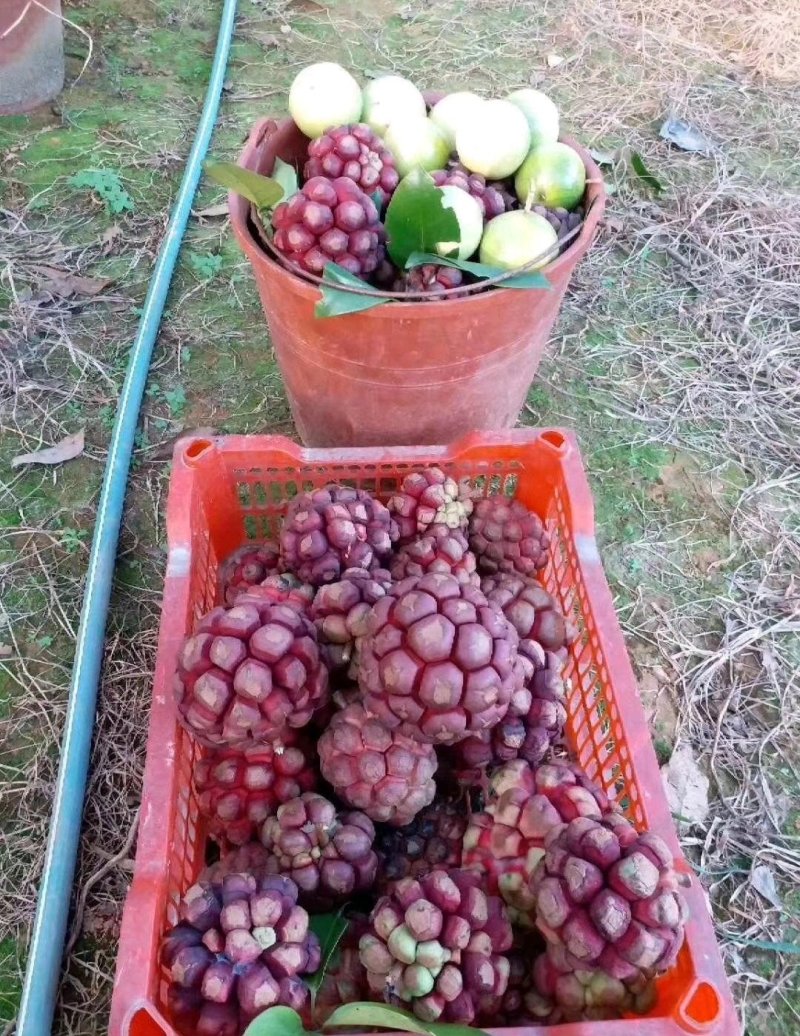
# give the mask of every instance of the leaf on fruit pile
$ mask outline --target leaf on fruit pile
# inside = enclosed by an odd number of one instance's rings
[[[258,1015],[246,1028],[243,1036],[302,1036],[306,1032],[299,1014],[293,1009],[286,1006],[273,1006]]]
[[[474,275],[480,278],[492,278],[508,272],[498,267],[483,263],[442,257],[435,255],[418,252],[414,252],[408,258],[405,268],[410,269],[418,266],[430,264],[445,265]],[[537,271],[516,274],[502,281],[498,286],[525,289],[532,288],[550,290],[551,286],[547,278],[541,273]]]
[[[291,165],[276,157],[274,163],[272,177],[281,187],[283,191],[282,202],[290,200],[299,190],[298,175],[296,169]]]
[[[321,289],[321,297],[315,307],[315,316],[319,318],[333,317],[360,312],[380,306],[392,300],[380,294],[371,292],[366,282],[334,263],[328,263],[324,268],[322,277],[324,284]],[[341,286],[354,287],[371,293],[367,294],[342,290]]]
[[[388,1005],[368,1002],[357,1002],[340,1006],[328,1018],[323,1025],[324,1029],[333,1028],[342,1026],[360,1028],[381,1027],[431,1036],[433,1029],[403,1009]]]
[[[707,153],[713,149],[712,143],[699,129],[683,119],[671,117],[665,120],[659,131],[659,136],[680,149],[689,152]]]
[[[435,186],[433,178],[421,169],[415,169],[402,180],[394,193],[386,211],[385,222],[388,252],[395,264],[402,269],[411,254],[416,252],[433,253],[440,242],[452,242],[455,249],[460,242],[460,227],[454,211],[445,204],[446,198],[443,192]]]
[[[63,439],[54,446],[14,457],[11,462],[11,468],[31,464],[55,465],[74,459],[83,453],[84,447],[84,430],[82,429],[74,434]]]
[[[305,980],[310,989],[313,1004],[326,973],[334,959],[341,940],[347,931],[350,923],[343,915],[345,904],[337,911],[339,912],[312,916],[309,920],[309,925],[312,932],[317,935],[321,948],[321,961],[319,969],[312,975]]]
[[[207,174],[214,181],[246,198],[259,209],[271,209],[283,198],[284,189],[278,181],[229,162],[206,162],[204,167]]]

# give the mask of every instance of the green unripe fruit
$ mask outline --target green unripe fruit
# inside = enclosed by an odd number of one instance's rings
[[[582,159],[574,149],[563,143],[558,142],[541,146],[532,150],[519,169],[515,178],[515,189],[521,205],[542,205],[549,208],[575,209],[583,197],[586,184],[586,170]]]
[[[542,259],[529,269],[536,270],[553,260],[554,254],[547,254],[557,243],[557,233],[545,218],[534,213],[517,210],[497,216],[487,224],[480,247],[480,261],[509,271],[526,265],[541,255]]]

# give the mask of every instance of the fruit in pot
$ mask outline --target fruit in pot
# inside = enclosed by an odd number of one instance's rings
[[[515,176],[515,189],[520,203],[524,205],[543,205],[549,208],[574,209],[583,197],[586,185],[586,170],[582,157],[567,144],[557,142],[538,146],[531,151]]]
[[[452,744],[476,731],[488,729],[501,720],[523,677],[516,663],[518,637],[497,606],[490,604],[478,588],[460,583],[453,575],[431,572],[424,576],[405,579],[374,605],[360,649],[359,683],[365,696],[364,705],[389,728],[426,743]]]
[[[394,120],[383,135],[385,144],[394,156],[397,169],[402,178],[416,168],[430,171],[442,167],[446,162],[450,152],[447,140],[437,125],[424,115],[404,115]]]
[[[422,94],[416,86],[407,79],[396,75],[385,75],[369,81],[363,90],[363,120],[378,136],[385,137],[388,127],[396,121],[405,118],[426,118],[426,105]]]
[[[309,616],[316,589],[309,584],[303,583],[290,573],[283,572],[270,575],[257,585],[240,592],[236,598],[236,603],[254,603],[258,605],[267,603],[288,605],[304,615]]]
[[[344,672],[351,668],[355,670],[358,640],[366,633],[366,621],[372,605],[386,593],[393,581],[390,573],[383,569],[352,568],[344,571],[340,580],[319,587],[314,598],[310,614],[316,626],[322,656],[331,673]]]
[[[463,281],[463,274],[455,268],[433,264],[424,264],[405,272],[394,281],[391,286],[393,291],[412,293],[425,292],[441,293],[460,286]],[[458,297],[464,293],[457,293],[447,298]]]
[[[467,825],[467,812],[461,801],[435,801],[421,811],[409,824],[399,828],[384,827],[378,830],[375,846],[379,857],[377,887],[385,891],[390,882],[409,877],[417,877],[436,868],[460,867],[462,859],[462,841]]]
[[[401,545],[424,533],[434,524],[444,525],[452,529],[459,528],[465,529],[473,507],[467,486],[459,484],[438,467],[430,467],[422,471],[410,473],[404,477],[399,488],[389,500],[388,507],[398,525],[398,541]]]
[[[483,498],[475,503],[469,524],[469,534],[470,546],[478,559],[478,568],[482,573],[492,574],[500,571],[530,576],[546,566],[550,541],[542,520],[526,508],[520,501],[501,496]]]
[[[372,196],[377,192],[381,198],[381,204],[385,204],[398,184],[400,178],[393,157],[369,126],[363,123],[335,127],[311,141],[308,147],[308,158],[304,167],[304,178],[308,180],[318,176],[334,179],[342,175],[352,180],[368,195]]]
[[[545,850],[530,882],[536,910],[536,924],[550,945],[564,950],[564,961],[575,970],[598,967],[610,977],[625,982],[656,977],[674,965],[683,942],[688,907],[680,889],[682,881],[675,870],[672,852],[662,839],[652,832],[638,832],[622,814],[611,814],[601,818],[582,817],[550,832],[545,839]]]
[[[460,528],[450,529],[446,525],[432,524],[424,534],[401,547],[394,556],[390,569],[393,579],[397,581],[413,576],[421,576],[431,572],[441,572],[453,575],[460,582],[476,586],[480,585],[475,555],[470,551],[466,536]]]
[[[219,884],[225,876],[230,874],[247,873],[251,874],[258,880],[267,875],[267,865],[270,858],[268,852],[259,842],[255,841],[223,852],[222,856],[215,862],[205,867],[199,875],[198,881]]]
[[[609,814],[612,807],[606,795],[576,766],[562,762],[554,762],[533,768],[522,760],[515,760],[499,768],[490,778],[485,811],[471,815],[463,844],[463,867],[480,871],[484,875],[489,891],[501,895],[515,924],[532,928],[536,909],[536,899],[530,883],[537,867],[544,854],[547,835],[576,818],[601,818]]]
[[[160,944],[160,960],[170,977],[168,1003],[173,1022],[184,1036],[229,1034],[236,1036],[253,1017],[272,1006],[283,1005],[299,1010],[307,1009],[311,992],[300,976],[313,974],[320,966],[320,943],[309,927],[309,915],[298,903],[298,888],[289,878],[265,877],[258,880],[249,873],[228,874],[220,883],[199,882],[187,890],[180,904],[180,922],[165,932]]]
[[[459,227],[459,242],[440,241],[436,245],[436,253],[440,256],[464,260],[470,258],[477,250],[483,234],[484,216],[481,206],[469,193],[455,186],[446,185],[440,188],[443,196],[443,207],[454,211]]]
[[[290,88],[288,106],[293,120],[305,135],[311,138],[318,137],[329,128],[359,121],[362,113],[363,101],[361,88],[352,75],[340,65],[332,62],[319,62],[306,67],[296,75]]]
[[[278,571],[279,565],[279,547],[275,541],[267,541],[261,544],[246,544],[228,556],[220,567],[220,594],[226,604],[233,604],[238,593],[260,583],[270,575]]]
[[[380,898],[370,916],[370,931],[361,937],[359,949],[372,994],[392,1004],[403,1004],[424,1022],[441,1021],[468,1024],[475,1019],[479,1003],[489,997],[502,998],[508,981],[508,963],[504,955],[512,943],[512,931],[500,899],[482,892],[480,876],[457,869],[436,869],[418,879],[406,878],[392,884],[386,896]]]
[[[328,693],[328,671],[321,661],[314,626],[297,608],[247,597],[230,608],[217,607],[200,620],[196,632],[185,640],[178,656],[175,689],[179,720],[204,746],[244,748],[256,741],[270,741],[281,736],[286,726],[300,728],[309,722],[314,711],[326,704]]]
[[[243,750],[219,749],[198,760],[193,768],[193,783],[197,794],[199,812],[208,819],[210,832],[220,843],[242,846],[257,837],[258,831],[265,818],[274,813],[279,805],[297,797],[303,792],[312,790],[316,785],[316,772],[311,762],[313,755],[311,745],[287,729],[282,738],[270,744],[259,744]]]
[[[270,853],[267,869],[290,877],[300,889],[300,901],[310,909],[324,911],[345,902],[352,894],[369,889],[374,881],[378,862],[373,846],[375,830],[371,820],[362,812],[354,811],[339,813],[331,802],[319,794],[311,792],[280,806],[274,816],[267,818],[261,830],[261,841]]]
[[[433,776],[438,764],[433,746],[415,741],[396,731],[390,731],[378,720],[369,715],[361,703],[353,703],[334,715],[318,743],[319,761],[322,774],[340,798],[349,805],[361,810],[374,821],[400,826],[410,823],[420,810],[431,803],[436,792]]]
[[[459,124],[456,134],[456,149],[460,161],[471,171],[490,179],[501,179],[515,173],[530,150],[530,132],[526,118],[519,108],[506,100],[488,100],[475,107],[469,118]]]
[[[280,535],[281,554],[283,565],[304,581],[316,586],[336,581],[349,568],[369,568],[388,557],[398,533],[396,524],[386,506],[364,491],[344,486],[331,485],[313,492],[300,494],[289,504]]]
[[[507,99],[519,108],[526,117],[530,132],[530,146],[532,150],[542,144],[547,144],[557,142],[559,135],[559,115],[557,107],[551,99],[541,91],[531,88],[524,88],[512,92]]]
[[[480,245],[480,261],[504,270],[513,270],[523,267],[529,272],[544,267],[557,256],[558,235],[546,218],[532,212],[517,209],[498,216],[487,223]]]
[[[479,174],[471,172],[458,163],[450,163],[447,169],[433,171],[431,175],[436,186],[443,187],[449,186],[459,188],[469,194],[478,204],[485,219],[490,219],[506,211],[508,206],[506,196],[498,187],[487,183],[485,178]]]
[[[455,149],[457,130],[462,123],[472,118],[478,107],[484,103],[482,98],[469,91],[458,91],[447,95],[435,104],[430,113],[431,120],[440,128],[444,135],[451,151]]]
[[[374,201],[347,177],[338,177],[332,180],[318,175],[307,181],[289,201],[280,203],[272,213],[273,245],[290,263],[307,272],[321,275],[326,265],[332,262],[356,275],[365,277],[377,268],[381,260],[385,232]]]
[[[655,982],[640,976],[625,982],[615,978],[600,968],[574,967],[560,947],[548,946],[545,952],[539,954],[534,962],[531,975],[533,986],[525,995],[523,1002],[533,1017],[539,1019],[539,1024],[555,1025],[564,1022],[620,1019],[626,1014],[644,1014],[653,1007],[656,997]]]

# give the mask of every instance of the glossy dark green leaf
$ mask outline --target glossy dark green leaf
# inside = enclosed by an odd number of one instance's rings
[[[410,254],[406,263],[406,270],[417,266],[431,264],[445,265],[474,275],[480,278],[493,278],[507,271],[484,263],[440,257],[432,254],[417,252]],[[550,290],[551,286],[548,280],[541,272],[532,271],[515,275],[501,282],[498,286],[526,289],[532,288]]]
[[[435,186],[432,177],[421,169],[415,169],[400,182],[389,203],[385,217],[388,253],[397,266],[404,268],[408,258],[413,252],[435,252],[437,244],[451,241],[456,249],[460,241],[460,227],[454,211],[444,206],[445,197],[441,190]]]
[[[346,906],[342,906],[338,912],[311,916],[309,920],[309,927],[318,937],[321,948],[321,961],[319,969],[311,976],[306,979],[307,984],[311,990],[313,1002],[328,969],[335,959],[340,942],[349,927],[350,922],[343,915]]]
[[[315,306],[315,316],[322,318],[339,316],[364,311],[389,302],[386,297],[376,294],[364,294],[360,292],[370,291],[369,285],[343,268],[333,263],[329,263],[324,267],[323,276],[324,285],[321,290],[321,298]],[[351,286],[360,289],[358,293],[341,290],[341,286]]]
[[[283,197],[285,191],[278,181],[244,168],[234,163],[224,162],[206,162],[204,167],[207,174],[214,181],[246,198],[260,209],[268,209],[274,207]]]
[[[427,1036],[432,1036],[432,1030],[407,1011],[389,1005],[366,1002],[358,1002],[341,1006],[334,1011],[322,1025],[325,1030],[342,1026],[353,1027],[376,1027],[423,1034]]]
[[[267,1009],[256,1017],[246,1028],[243,1036],[302,1036],[306,1033],[301,1018],[294,1009],[284,1006],[276,1006]]]
[[[298,192],[299,188],[297,170],[291,165],[276,157],[274,164],[271,178],[281,186],[283,194],[279,201],[288,201]]]

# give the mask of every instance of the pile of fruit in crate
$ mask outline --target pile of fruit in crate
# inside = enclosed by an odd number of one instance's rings
[[[220,854],[183,896],[178,923],[162,937],[161,960],[170,980],[167,1010],[179,1031],[207,1036],[237,1036],[260,1011],[284,1004],[317,1024],[339,1004],[371,1000],[404,1007],[424,1022],[525,1025],[617,1017],[652,1007],[657,977],[675,965],[688,912],[671,851],[656,833],[637,830],[570,756],[565,736],[570,696],[563,673],[576,631],[539,579],[551,553],[546,525],[516,499],[483,496],[434,467],[407,475],[386,505],[363,490],[338,485],[300,494],[287,507],[278,542],[244,546],[221,566],[220,604],[202,618],[179,652],[175,685],[179,720],[204,748],[193,775],[197,803]],[[320,983],[321,948],[314,921],[340,910],[348,928]]]
[[[450,94],[429,105],[416,85],[399,75],[386,75],[369,81],[363,89],[348,71],[335,63],[323,62],[306,67],[295,78],[288,97],[292,119],[309,140],[292,197],[284,181],[281,202],[260,216],[273,246],[294,269],[321,276],[330,263],[378,287],[396,292],[443,292],[478,280],[466,262],[475,257],[496,273],[522,268],[534,270],[552,260],[577,234],[583,218],[586,172],[583,160],[573,148],[559,140],[559,113],[554,103],[537,89],[519,89],[504,99],[485,99],[467,90]],[[443,220],[438,234],[431,213],[432,197]],[[420,254],[450,262],[421,261]],[[409,268],[408,259],[414,251],[418,260]]]

